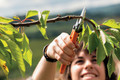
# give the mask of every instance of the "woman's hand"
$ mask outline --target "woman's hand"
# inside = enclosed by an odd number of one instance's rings
[[[56,59],[62,63],[62,64],[69,65],[73,59],[75,55],[74,51],[72,50],[75,49],[75,45],[73,43],[70,39],[70,36],[66,33],[61,33],[58,37],[53,40],[48,47],[46,53],[50,58],[55,59]]]

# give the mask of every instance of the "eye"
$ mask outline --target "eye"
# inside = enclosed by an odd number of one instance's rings
[[[97,63],[97,60],[96,59],[92,59],[93,64],[94,63]]]
[[[77,59],[76,64],[83,64],[84,62],[84,60],[78,60]]]

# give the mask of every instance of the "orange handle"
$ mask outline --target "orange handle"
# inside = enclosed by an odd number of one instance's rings
[[[78,37],[78,33],[74,31],[76,30],[73,29],[70,36],[71,41],[75,44],[76,44],[77,38]],[[61,64],[60,71],[61,75],[62,74],[65,72],[66,66],[67,65]]]

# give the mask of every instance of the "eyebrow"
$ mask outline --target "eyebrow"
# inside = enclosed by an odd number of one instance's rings
[[[83,57],[82,57],[78,57],[76,58],[83,59]]]
[[[76,59],[83,59],[83,57],[76,57]],[[93,55],[92,58],[96,58],[96,55]]]
[[[93,55],[92,58],[96,58],[96,55]]]

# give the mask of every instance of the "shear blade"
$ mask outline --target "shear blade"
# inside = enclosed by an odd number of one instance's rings
[[[86,10],[85,6],[82,11],[80,17],[81,15],[84,19],[85,18]],[[79,24],[84,20],[80,18],[78,24]]]

